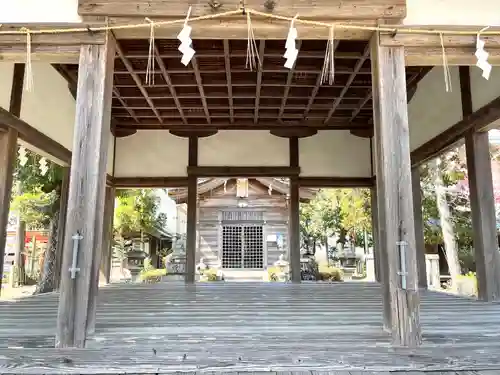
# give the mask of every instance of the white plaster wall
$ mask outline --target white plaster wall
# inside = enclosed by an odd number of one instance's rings
[[[48,22],[61,23],[74,23],[81,22],[81,19],[78,15],[77,10],[78,0],[0,0],[0,23],[44,23]]]
[[[288,139],[277,137],[270,134],[269,131],[232,131],[220,131],[215,136],[199,139],[199,149],[198,154],[200,166],[289,166],[289,143]]]
[[[3,109],[9,110],[13,75],[14,64],[12,63],[0,62],[0,107],[5,108]]]
[[[69,90],[67,81],[48,63],[39,63],[33,62],[33,88],[31,92],[23,91],[21,110],[21,118],[30,125],[59,143],[71,151],[73,142],[73,133],[75,117],[75,102]]]
[[[169,177],[187,176],[186,168],[188,163],[188,139],[174,136],[167,131],[163,130],[144,130],[138,132],[134,135],[122,138],[117,138],[116,147],[115,177]]]
[[[494,67],[491,73],[489,80],[487,80],[482,77],[482,71],[478,68],[474,66],[470,67],[471,85],[471,89],[473,106],[473,110],[477,110],[490,102],[500,96],[500,67]]]
[[[435,67],[419,82],[417,90],[408,107],[410,138],[410,146],[412,151],[447,129],[462,119],[460,87],[458,67],[450,67],[452,79],[452,92],[446,92],[444,82],[443,67]]]
[[[370,143],[369,139],[357,137],[350,134],[349,131],[332,131],[320,131],[317,135],[299,140],[299,158],[301,170],[301,176],[330,177],[371,177],[371,166]]]
[[[461,25],[488,26],[500,25],[500,13],[498,9],[499,5],[498,0],[474,0],[473,2],[469,0],[407,0],[407,16],[403,23],[410,25]]]

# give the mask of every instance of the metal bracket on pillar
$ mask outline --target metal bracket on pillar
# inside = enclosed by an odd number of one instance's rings
[[[80,241],[83,239],[83,235],[82,237],[78,232],[76,234],[72,236],[73,241],[73,245],[72,264],[70,269],[69,267],[69,271],[71,274],[71,279],[75,279],[76,277],[76,273],[80,271],[80,268],[77,267],[77,262],[79,246]]]
[[[401,286],[403,290],[407,290],[407,277],[408,273],[406,269],[406,250],[408,243],[405,241],[398,241],[396,243],[399,249],[400,266],[400,270],[398,273],[399,276],[401,276]]]

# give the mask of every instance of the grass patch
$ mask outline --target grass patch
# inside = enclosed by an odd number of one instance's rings
[[[162,276],[166,276],[167,274],[166,269],[158,269],[150,268],[152,269],[145,270],[140,273],[140,280],[145,283],[151,283],[160,282]]]
[[[343,279],[344,275],[342,270],[324,263],[320,264],[318,268],[319,272],[319,280],[326,281],[335,281],[339,282],[344,280]]]

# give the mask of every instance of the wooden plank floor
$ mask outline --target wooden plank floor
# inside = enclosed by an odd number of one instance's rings
[[[189,372],[194,373],[250,372],[318,374],[365,375],[380,375],[395,371],[411,374],[456,374],[500,375],[500,304],[488,304],[435,292],[422,293],[422,318],[424,345],[415,351],[391,347],[389,336],[383,332],[381,293],[379,285],[353,282],[336,284],[306,283],[299,285],[272,283],[210,283],[187,287],[183,283],[141,284],[118,284],[101,289],[99,300],[96,333],[89,339],[87,349],[57,350],[53,348],[57,309],[57,294],[24,298],[17,302],[0,302],[0,373],[54,374],[59,373],[111,373],[122,374]]]

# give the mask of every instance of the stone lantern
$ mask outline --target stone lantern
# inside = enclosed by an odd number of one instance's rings
[[[138,276],[144,265],[144,261],[147,255],[144,251],[138,250],[132,250],[127,253],[126,263],[126,267],[129,271],[131,275],[132,281],[136,281]]]
[[[275,262],[274,265],[279,271],[276,276],[278,277],[278,281],[288,281],[289,279],[289,262],[285,260],[284,259],[284,255],[280,254],[278,261]]]

